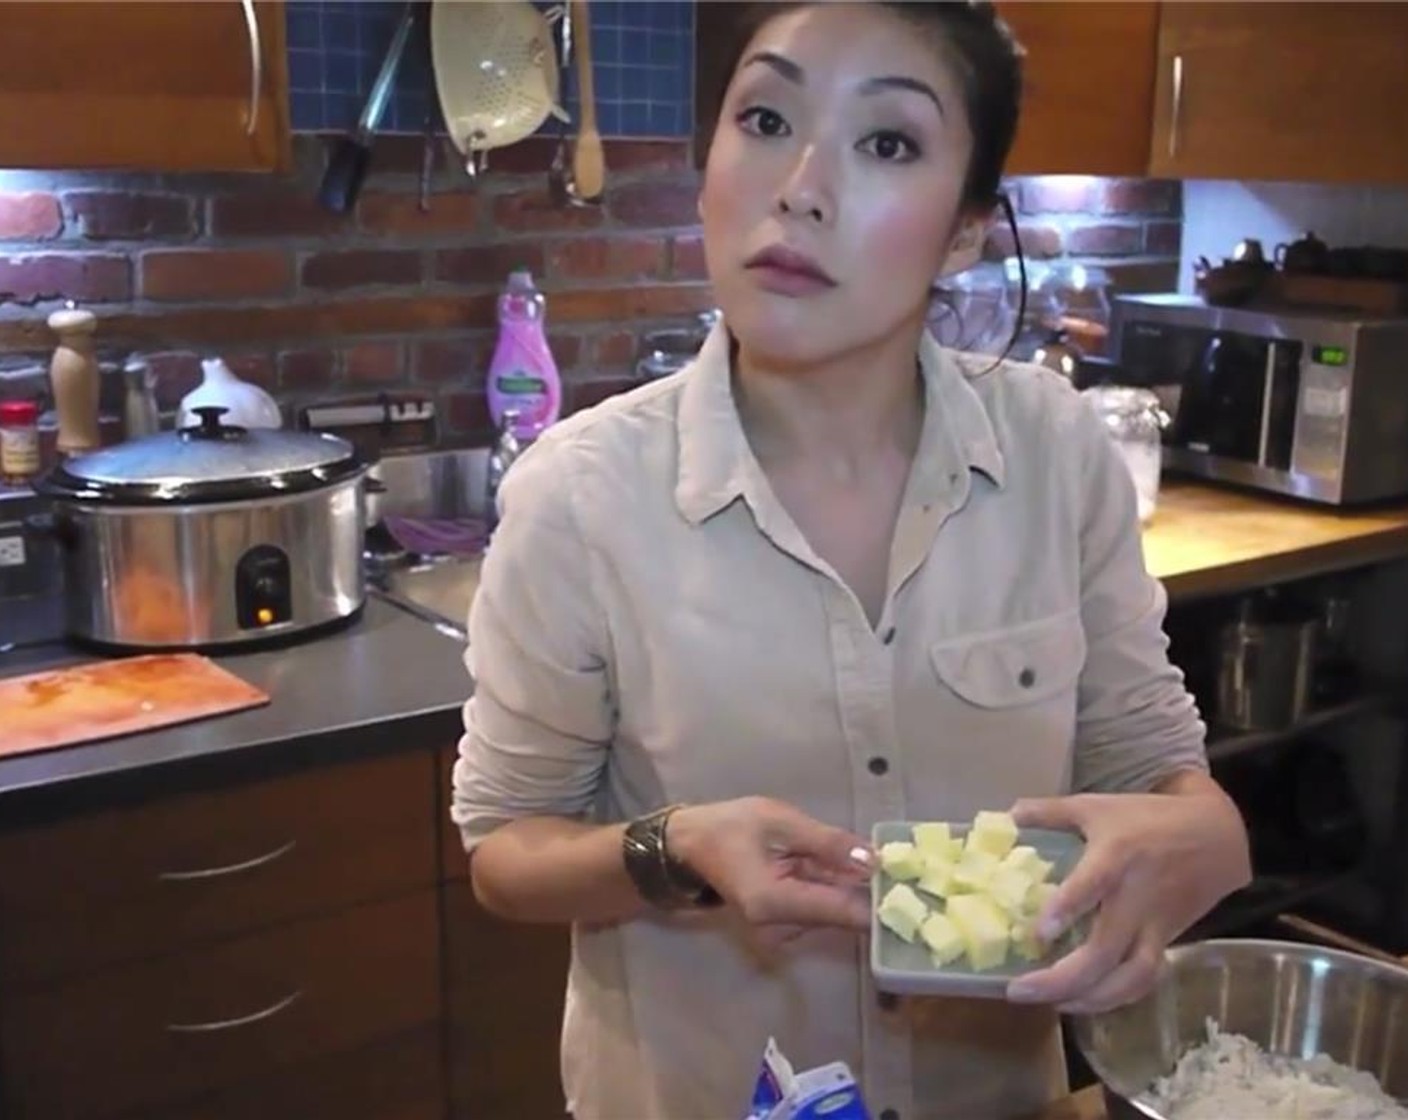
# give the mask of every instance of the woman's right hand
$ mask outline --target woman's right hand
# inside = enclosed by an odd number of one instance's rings
[[[709,883],[750,925],[758,927],[839,927],[864,931],[870,927],[869,880],[878,861],[867,842],[851,832],[821,823],[785,802],[762,797],[747,797],[729,801],[685,806],[671,814],[665,834],[667,852]]]

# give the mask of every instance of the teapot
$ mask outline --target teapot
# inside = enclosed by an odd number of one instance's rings
[[[247,428],[278,428],[282,426],[282,415],[278,404],[269,393],[257,385],[239,379],[219,357],[202,359],[203,382],[184,396],[180,402],[176,424],[178,430],[201,422],[198,408],[212,406],[225,408],[222,423]]]
[[[1288,244],[1284,243],[1276,245],[1274,258],[1276,265],[1287,273],[1315,273],[1324,271],[1328,260],[1328,246],[1311,232],[1307,231],[1302,237]]]

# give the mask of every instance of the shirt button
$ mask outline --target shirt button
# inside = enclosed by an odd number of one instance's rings
[[[886,1012],[893,1011],[898,1007],[899,1003],[898,997],[891,993],[880,993],[877,1001],[881,1010]]]
[[[882,639],[884,645],[889,646],[893,641],[896,634],[896,629],[892,627],[887,630]]]
[[[1033,669],[1029,667],[1022,669],[1018,676],[1018,682],[1021,687],[1026,688],[1031,688],[1034,684],[1036,680],[1036,675]]]
[[[879,1120],[900,1120],[900,1116],[898,1110],[886,1108],[879,1115]]]
[[[876,756],[870,759],[867,765],[870,772],[874,775],[881,776],[887,773],[889,768],[889,763],[884,757]]]

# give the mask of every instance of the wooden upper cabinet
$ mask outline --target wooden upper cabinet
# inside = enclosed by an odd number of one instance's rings
[[[1017,136],[1006,169],[1009,174],[1044,174],[1145,175],[1148,169],[1159,14],[1157,3],[1066,0],[999,0],[998,9],[1025,50],[1024,98]]]
[[[168,171],[273,170],[287,165],[289,145],[284,12],[283,3],[265,0],[249,5],[239,0],[73,4],[40,0],[0,5],[4,60],[0,68],[0,168],[106,168]],[[258,36],[251,33],[247,17],[254,12]]]
[[[1159,63],[1151,170],[1156,175],[1175,177],[1373,183],[1408,182],[1408,132],[1400,118],[1408,99],[1408,3],[1199,3],[1177,2],[1163,5],[1158,43]]]

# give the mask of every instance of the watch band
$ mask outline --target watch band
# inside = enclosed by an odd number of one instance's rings
[[[722,899],[710,885],[681,862],[669,855],[666,839],[666,829],[669,818],[682,805],[672,804],[647,814],[628,823],[623,838],[623,857],[626,870],[641,897],[651,905],[661,909],[678,909],[688,907],[707,907],[721,905]]]

